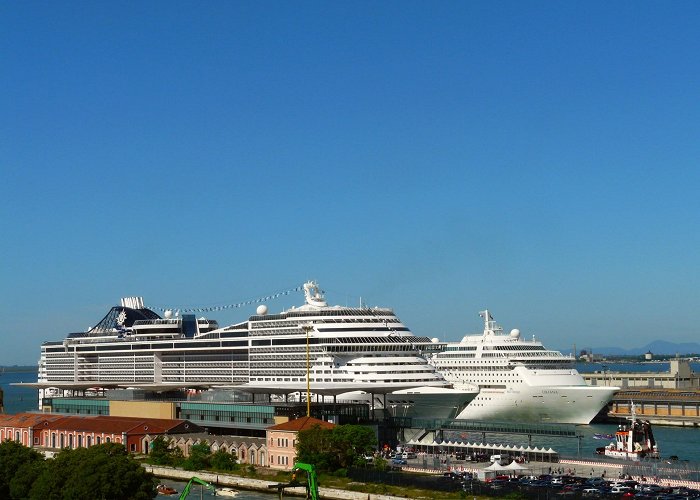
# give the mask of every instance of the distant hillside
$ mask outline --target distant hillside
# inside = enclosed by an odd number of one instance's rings
[[[635,356],[642,355],[650,351],[654,354],[665,355],[673,355],[678,354],[682,355],[689,354],[696,354],[700,353],[700,343],[691,342],[689,343],[677,343],[661,340],[656,340],[645,345],[645,346],[626,349],[618,347],[581,347],[581,349],[590,350],[595,354],[610,355],[622,355]],[[569,347],[560,351],[571,354],[571,348]]]
[[[36,365],[32,365],[22,366],[15,365],[13,366],[0,366],[0,372],[5,372],[9,373],[14,372],[35,372],[39,369]]]

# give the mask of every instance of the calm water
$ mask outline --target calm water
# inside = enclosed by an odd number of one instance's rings
[[[662,426],[656,425],[653,430],[663,457],[674,455],[690,461],[700,462],[700,429]],[[12,373],[0,373],[0,387],[4,392],[5,412],[11,414],[26,411],[38,410],[38,391],[33,389],[9,386],[15,382],[35,382],[36,372]],[[616,426],[608,423],[577,427],[584,436],[581,442],[581,456],[591,457],[595,456],[595,448],[606,445],[608,441],[594,439],[593,435],[614,433]],[[576,455],[578,451],[578,443],[576,439],[533,438],[532,445],[540,447],[551,447],[563,455]],[[640,363],[636,364],[606,364],[608,370],[631,371],[668,371],[668,363]],[[495,436],[487,436],[488,442],[528,446],[527,438],[509,435]],[[583,363],[579,365],[582,371],[593,371],[602,369],[602,365],[595,363]],[[483,437],[479,434],[452,437],[473,442],[481,442]],[[700,372],[700,363],[693,363],[693,369]],[[267,495],[260,498],[269,498]]]
[[[614,372],[667,372],[670,368],[669,362],[661,362],[627,363],[576,363],[577,370],[581,373],[588,373],[609,371]],[[700,362],[691,362],[690,366],[693,371],[700,372]]]
[[[188,498],[193,499],[215,499],[219,500],[226,497],[214,495],[211,491],[199,485],[193,485],[190,491]],[[278,497],[276,493],[270,494],[250,491],[240,490],[235,500],[270,500]],[[182,492],[187,483],[173,480],[163,479],[161,482],[177,490],[178,494]],[[165,497],[159,494],[158,498],[178,498],[176,497]]]
[[[9,414],[13,414],[26,411],[38,410],[38,390],[29,388],[10,386],[10,383],[27,382],[37,382],[37,371],[33,372],[4,372],[0,373],[0,387],[4,394],[4,400],[5,412]]]

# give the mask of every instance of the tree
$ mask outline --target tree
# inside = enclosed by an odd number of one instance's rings
[[[44,459],[41,454],[34,450],[14,441],[7,440],[0,444],[0,498],[27,498],[32,484],[41,473],[45,465]]]
[[[376,449],[377,441],[374,431],[368,427],[357,425],[339,425],[331,429],[331,449],[340,468],[346,468],[360,461],[364,463],[364,456],[371,453]]]
[[[221,471],[230,471],[235,470],[238,466],[237,461],[235,456],[223,450],[219,450],[211,455],[210,460],[211,467],[216,470]]]
[[[300,461],[315,464],[318,469],[332,471],[353,465],[366,454],[370,453],[375,449],[377,441],[373,430],[365,426],[351,425],[339,425],[329,429],[323,429],[317,425],[307,430],[298,432],[297,447],[297,456]]]
[[[211,450],[209,444],[204,442],[193,445],[190,449],[190,453],[186,460],[182,463],[182,467],[186,470],[193,471],[207,469],[210,465]]]
[[[151,442],[149,452],[149,462],[155,465],[178,465],[184,458],[181,450],[177,446],[173,446],[170,440],[159,435]]]
[[[329,429],[323,429],[318,425],[314,425],[310,428],[299,432],[297,436],[297,442],[296,446],[297,456],[297,460],[306,463],[314,464],[318,470],[333,470],[336,468],[332,462],[332,457],[329,453],[331,438],[331,433]]]
[[[64,449],[52,460],[47,462],[47,466],[32,486],[29,500],[55,500],[85,498],[97,498],[107,500],[119,500],[123,499],[144,500],[154,498],[157,494],[153,475],[146,472],[121,444],[106,443],[88,448]]]

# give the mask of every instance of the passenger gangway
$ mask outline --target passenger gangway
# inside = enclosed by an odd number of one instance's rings
[[[435,441],[443,441],[443,432],[448,431],[476,433],[481,433],[484,441],[487,434],[516,434],[528,436],[528,441],[531,445],[533,436],[542,437],[575,438],[579,440],[579,445],[583,435],[573,424],[528,423],[514,422],[497,422],[457,419],[426,419],[404,418],[394,418],[394,423],[406,433],[409,428],[419,432],[414,434],[414,438],[421,439],[432,434]]]

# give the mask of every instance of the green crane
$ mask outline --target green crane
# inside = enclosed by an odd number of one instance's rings
[[[296,479],[296,472],[299,470],[305,471],[307,476],[307,481],[306,485],[307,493],[307,499],[312,500],[319,500],[318,481],[315,466],[311,464],[296,462],[292,469],[292,483],[294,483]]]
[[[269,488],[277,488],[279,497],[280,500],[282,500],[285,488],[295,487],[303,485],[297,480],[297,471],[301,470],[306,472],[307,477],[306,488],[307,493],[306,498],[308,500],[320,500],[318,488],[318,482],[315,465],[297,462],[293,465],[291,481],[288,483],[281,483],[273,485],[268,485]]]
[[[214,492],[216,492],[216,488],[209,483],[203,480],[196,477],[192,477],[186,485],[179,497],[179,500],[184,500],[189,494],[192,487],[195,482],[205,487]]]

